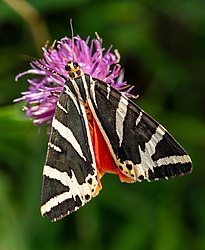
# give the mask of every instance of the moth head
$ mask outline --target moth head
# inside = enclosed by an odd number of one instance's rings
[[[81,71],[79,66],[77,62],[70,61],[69,60],[65,66],[65,70],[67,71],[69,79],[73,80],[73,79],[81,77],[83,75],[82,71]]]

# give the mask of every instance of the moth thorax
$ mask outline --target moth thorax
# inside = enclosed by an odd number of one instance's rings
[[[83,75],[82,71],[81,71],[79,66],[78,63],[70,61],[69,60],[65,66],[65,70],[67,71],[68,75],[68,77],[72,80],[76,78],[78,78],[82,76]]]

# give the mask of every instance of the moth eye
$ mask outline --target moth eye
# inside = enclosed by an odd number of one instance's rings
[[[67,71],[71,71],[71,67],[69,65],[65,65],[65,70]]]
[[[77,68],[78,67],[78,63],[74,62],[73,64],[74,68]]]

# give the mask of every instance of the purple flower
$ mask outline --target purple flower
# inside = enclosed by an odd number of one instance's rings
[[[88,74],[105,82],[112,85],[116,89],[121,90],[126,88],[125,94],[130,95],[129,92],[131,88],[123,81],[123,72],[119,63],[120,56],[116,49],[113,54],[111,51],[112,45],[106,52],[102,45],[102,40],[98,39],[94,39],[90,41],[90,36],[84,42],[79,35],[72,39],[66,37],[57,42],[57,46],[55,49],[55,42],[50,48],[43,47],[43,58],[30,63],[31,69],[17,75],[15,80],[17,80],[24,75],[29,74],[37,75],[37,77],[27,80],[30,85],[28,91],[22,92],[22,97],[15,100],[15,101],[26,100],[26,105],[25,110],[28,117],[32,118],[35,124],[40,124],[51,121],[54,114],[57,100],[59,95],[62,90],[67,79],[67,72],[65,69],[66,62],[74,59],[79,65],[83,72]]]

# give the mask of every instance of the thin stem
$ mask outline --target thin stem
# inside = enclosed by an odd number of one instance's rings
[[[24,0],[2,0],[19,14],[26,22],[29,26],[33,37],[36,49],[37,50],[40,55],[41,53],[41,48],[42,46],[50,37],[47,27],[45,23],[36,9],[26,1]]]

